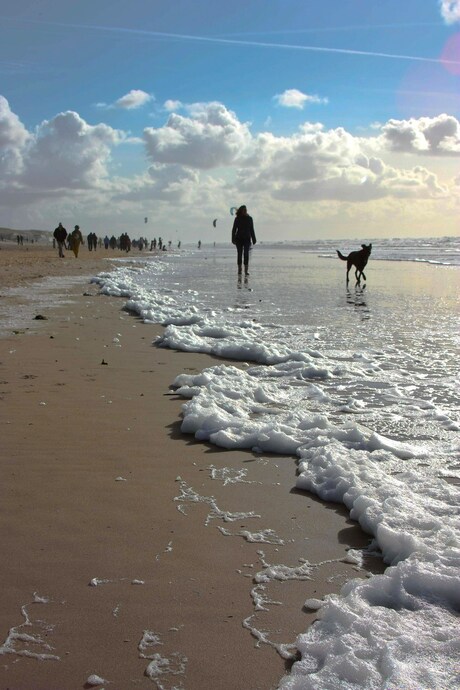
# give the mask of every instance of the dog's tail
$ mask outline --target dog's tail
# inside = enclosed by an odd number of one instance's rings
[[[345,256],[341,254],[342,253],[338,250],[336,250],[339,258],[342,260],[347,261],[348,257]]]

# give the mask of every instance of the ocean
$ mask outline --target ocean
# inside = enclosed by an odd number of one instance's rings
[[[148,322],[163,324],[164,332],[154,344],[179,350],[208,353],[240,364],[216,364],[195,375],[179,372],[173,384],[185,401],[181,431],[219,447],[298,456],[296,488],[342,504],[370,536],[369,553],[379,553],[387,567],[384,574],[350,580],[338,594],[306,602],[307,609],[318,610],[319,620],[296,640],[301,657],[279,684],[283,690],[366,688],[458,688],[460,684],[460,539],[459,534],[460,482],[458,370],[458,311],[460,243],[455,237],[438,239],[374,241],[365,284],[345,283],[345,263],[336,258],[335,247],[345,254],[359,247],[359,241],[258,244],[251,252],[249,277],[237,276],[235,249],[221,246],[191,247],[157,256],[136,254],[115,261],[115,269],[96,278],[103,293],[125,298],[125,308]],[[365,554],[354,553],[357,563]]]

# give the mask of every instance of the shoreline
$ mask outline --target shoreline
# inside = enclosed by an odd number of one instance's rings
[[[314,496],[295,490],[296,458],[218,449],[180,433],[182,399],[169,387],[177,374],[195,372],[223,359],[151,347],[162,326],[147,325],[123,310],[123,300],[97,294],[97,285],[69,285],[64,297],[73,303],[45,307],[44,319],[23,330],[34,336],[25,339],[22,332],[0,339],[3,471],[1,524],[5,565],[0,593],[0,648],[13,627],[43,640],[36,643],[13,641],[16,652],[8,651],[0,660],[0,683],[16,690],[83,686],[92,673],[110,682],[112,688],[155,687],[152,663],[158,654],[165,660],[160,682],[181,683],[189,690],[217,687],[221,690],[275,688],[289,665],[268,643],[259,645],[245,625],[269,633],[271,644],[292,644],[317,616],[303,608],[304,600],[339,591],[343,583],[353,577],[365,577],[367,572],[346,561],[348,547],[364,548],[370,540],[340,505],[324,503]],[[33,280],[47,268],[62,276],[104,271],[103,257],[93,257],[84,249],[80,259],[58,260],[57,252],[38,268],[41,259],[31,260]],[[300,558],[315,564],[312,580],[271,581],[263,590],[254,579],[267,563],[298,567]],[[272,529],[271,542],[249,542],[243,533],[255,534]],[[17,655],[25,651],[59,656],[59,660],[43,660]],[[18,628],[25,620],[20,609],[35,600],[27,609],[31,621],[46,621]],[[381,573],[384,564],[375,558],[368,566]],[[24,265],[17,284],[28,283]],[[235,661],[240,667],[239,679],[235,680]],[[10,270],[11,287],[14,283],[14,268]],[[240,515],[230,522],[228,513]]]

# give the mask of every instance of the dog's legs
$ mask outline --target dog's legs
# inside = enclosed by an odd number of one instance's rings
[[[352,267],[352,263],[350,262],[347,263],[346,281],[346,282],[348,286],[349,280],[349,272]]]

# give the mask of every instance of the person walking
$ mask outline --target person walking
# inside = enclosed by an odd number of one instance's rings
[[[53,236],[56,241],[58,245],[58,254],[60,258],[64,258],[64,252],[63,250],[65,246],[65,241],[67,237],[67,232],[60,221],[58,227],[54,231]]]
[[[247,207],[243,204],[237,210],[232,230],[232,243],[237,247],[237,258],[238,274],[242,274],[242,265],[244,262],[245,275],[249,275],[249,252],[251,244],[256,245],[256,239],[252,217],[247,212]]]
[[[78,225],[76,225],[71,235],[71,244],[72,250],[76,258],[78,258],[80,244],[84,244],[83,238],[82,234]]]

